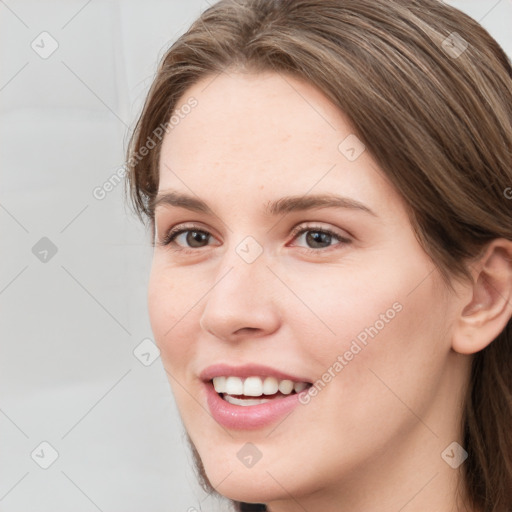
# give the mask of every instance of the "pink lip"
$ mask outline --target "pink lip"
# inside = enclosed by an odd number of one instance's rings
[[[216,376],[236,376],[242,378],[257,376],[263,377],[272,376],[280,380],[288,379],[297,382],[310,382],[308,379],[285,373],[270,367],[254,364],[249,364],[238,366],[232,366],[225,364],[217,364],[208,367],[201,372],[200,377],[204,382],[207,404],[214,419],[220,424],[227,428],[247,430],[261,428],[271,424],[292,411],[299,403],[299,395],[307,392],[308,388],[298,393],[275,399],[267,403],[251,406],[241,406],[228,403],[216,392],[211,381]]]
[[[280,380],[291,380],[295,382],[311,382],[309,379],[298,376],[291,375],[270,367],[256,364],[248,364],[237,366],[233,366],[225,364],[216,364],[208,367],[201,372],[199,376],[201,380],[208,381],[217,376],[236,376],[241,378],[245,378],[253,376],[259,376],[263,377],[272,376]]]
[[[307,388],[299,393],[286,396],[282,398],[276,398],[269,402],[257,405],[249,406],[241,406],[231,404],[222,399],[220,395],[216,392],[211,381],[203,383],[206,389],[207,403],[210,411],[214,419],[220,424],[227,428],[236,429],[247,430],[260,428],[271,424],[293,410],[299,403],[299,397],[301,393],[307,392]]]

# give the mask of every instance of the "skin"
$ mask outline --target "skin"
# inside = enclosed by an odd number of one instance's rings
[[[510,318],[510,270],[491,247],[481,266],[475,265],[475,278],[483,275],[484,262],[503,301],[483,288],[457,282],[453,292],[444,287],[437,269],[416,240],[402,200],[366,149],[355,161],[349,161],[337,146],[354,130],[344,115],[310,84],[281,75],[236,72],[203,79],[184,93],[180,106],[193,96],[199,105],[165,136],[161,153],[159,194],[173,189],[205,199],[216,215],[209,215],[163,204],[155,210],[155,244],[148,297],[151,324],[185,428],[201,457],[209,480],[223,496],[242,501],[266,503],[272,512],[304,510],[386,512],[473,510],[456,501],[459,470],[452,469],[440,455],[454,440],[462,444],[459,428],[462,402],[472,354],[488,345]],[[301,405],[280,423],[252,431],[229,430],[216,423],[209,413],[199,372],[213,363],[262,363],[316,382],[349,347],[354,339],[397,302],[403,307],[307,405]],[[377,215],[351,209],[317,208],[274,217],[263,212],[266,202],[285,196],[335,192],[362,202]],[[199,245],[182,233],[171,247],[159,244],[171,228],[191,223],[212,235]],[[342,243],[333,237],[313,246],[306,235],[290,236],[294,226],[331,229],[350,242]],[[264,252],[250,264],[236,253],[238,243],[252,235]],[[236,456],[247,441],[257,446],[263,457],[249,469]],[[501,253],[510,255],[512,251],[503,240]]]

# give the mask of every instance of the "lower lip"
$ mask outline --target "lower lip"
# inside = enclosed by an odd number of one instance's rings
[[[276,398],[266,403],[250,406],[243,406],[231,404],[224,400],[215,390],[211,381],[205,383],[208,407],[214,419],[221,425],[227,428],[244,430],[261,428],[269,425],[288,414],[300,403],[299,400],[300,393],[296,393],[282,398]],[[307,389],[301,392],[302,393],[307,392]]]

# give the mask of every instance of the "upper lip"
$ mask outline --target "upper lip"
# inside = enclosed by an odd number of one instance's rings
[[[309,379],[283,372],[277,369],[271,367],[258,364],[248,364],[233,366],[228,364],[220,363],[208,367],[201,371],[199,376],[201,380],[208,381],[219,376],[234,376],[244,378],[255,376],[265,377],[269,376],[277,378],[279,380],[290,380],[296,382],[301,382],[312,383]]]

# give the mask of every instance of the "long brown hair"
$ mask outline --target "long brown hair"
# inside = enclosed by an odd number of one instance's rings
[[[416,237],[449,284],[451,277],[470,279],[467,262],[478,256],[489,241],[502,237],[512,241],[512,70],[509,60],[498,44],[474,19],[436,0],[223,0],[206,10],[164,55],[131,139],[127,157],[130,196],[136,212],[154,228],[152,202],[158,190],[161,127],[172,128],[168,121],[187,89],[200,80],[228,70],[272,71],[305,80],[319,88],[350,120],[356,132],[405,201]],[[464,483],[471,506],[483,512],[503,512],[512,506],[512,320],[489,346],[475,355],[461,426],[468,455],[463,467]],[[192,445],[201,479],[206,488],[212,490],[199,457]],[[234,503],[236,511],[265,510],[265,506]],[[150,139],[155,147],[142,154]]]

